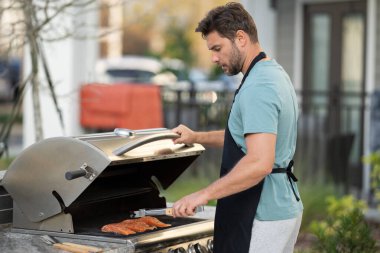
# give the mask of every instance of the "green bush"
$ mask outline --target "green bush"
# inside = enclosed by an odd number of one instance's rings
[[[372,165],[371,176],[371,186],[374,191],[375,196],[376,200],[380,201],[380,151],[377,151],[364,158],[364,162],[368,164]],[[379,211],[380,209],[380,204],[378,207]]]
[[[317,252],[335,253],[369,253],[376,252],[376,243],[371,234],[371,230],[365,220],[363,212],[366,206],[364,202],[356,200],[351,196],[346,196],[339,199],[332,197],[327,198],[328,206],[327,211],[328,215],[325,220],[312,222],[310,230],[317,236],[318,240],[314,246]]]
[[[308,229],[313,220],[321,220],[327,216],[327,204],[326,199],[328,196],[335,195],[336,192],[332,184],[298,184],[304,208],[303,213],[301,228],[301,232],[307,232]]]

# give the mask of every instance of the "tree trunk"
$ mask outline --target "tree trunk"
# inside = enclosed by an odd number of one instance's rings
[[[40,80],[39,79],[39,59],[38,61],[39,52],[37,42],[37,38],[35,32],[35,26],[33,20],[34,12],[33,14],[34,9],[31,2],[29,2],[24,4],[24,13],[26,21],[27,35],[27,39],[29,44],[30,56],[32,70],[31,81],[32,89],[33,111],[35,131],[35,141],[37,142],[42,140],[43,138],[42,119],[40,102],[39,91]]]

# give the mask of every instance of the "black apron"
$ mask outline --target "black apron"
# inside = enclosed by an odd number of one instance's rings
[[[216,210],[214,228],[214,253],[248,253],[251,239],[252,226],[260,198],[264,182],[264,178],[260,183],[246,190],[223,198],[218,200]],[[234,140],[229,130],[228,123],[225,130],[224,145],[220,175],[221,177],[227,174],[245,154]],[[242,82],[235,95],[238,93],[250,71],[257,62],[266,57],[265,53],[261,52],[252,62],[243,78]],[[275,173],[287,173],[290,182],[292,183],[291,179],[297,182],[297,180],[291,172],[291,167],[293,160],[287,169],[279,168],[273,171]]]

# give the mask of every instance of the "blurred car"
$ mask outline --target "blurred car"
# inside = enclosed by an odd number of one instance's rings
[[[152,57],[130,55],[117,58],[102,59],[97,62],[96,67],[96,71],[97,75],[96,80],[97,82],[108,83],[151,83],[159,85],[169,85],[173,84],[177,81],[177,77],[171,72],[165,70],[165,65],[159,60]]]
[[[244,75],[240,72],[239,74],[231,76],[224,74],[219,75],[217,79],[218,80],[222,81],[224,84],[225,89],[231,91],[235,91],[239,86],[242,80],[243,76]]]
[[[184,89],[194,89],[197,91],[213,91],[220,92],[229,91],[233,91],[237,89],[242,79],[243,74],[239,73],[238,75],[230,76],[223,74],[218,75],[216,78],[211,80],[208,73],[204,70],[199,68],[191,68],[189,72],[189,82],[181,82],[180,86]]]
[[[0,100],[3,101],[10,101],[15,98],[16,94],[17,96],[19,82],[20,80],[20,60],[18,59],[0,59]]]

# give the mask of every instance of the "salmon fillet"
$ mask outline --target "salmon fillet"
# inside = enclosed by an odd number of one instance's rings
[[[137,219],[128,219],[123,221],[122,220],[121,224],[129,229],[130,229],[137,232],[143,232],[147,230],[152,230],[156,228],[155,226],[148,225],[147,223],[140,221]]]
[[[110,224],[104,225],[101,229],[102,232],[111,232],[119,234],[126,235],[135,234],[136,232],[120,225],[120,223],[113,223],[115,224]]]
[[[162,222],[158,219],[154,217],[150,216],[145,216],[138,219],[139,220],[151,226],[160,227],[168,227],[172,225],[168,224]]]
[[[137,232],[144,232],[148,230],[152,230],[158,227],[168,227],[172,225],[168,224],[162,222],[158,219],[154,217],[148,216],[146,216],[141,218],[135,219],[127,219],[122,221],[118,223],[115,223],[104,225],[101,229],[102,232],[111,232],[119,234],[126,235],[134,234]]]

